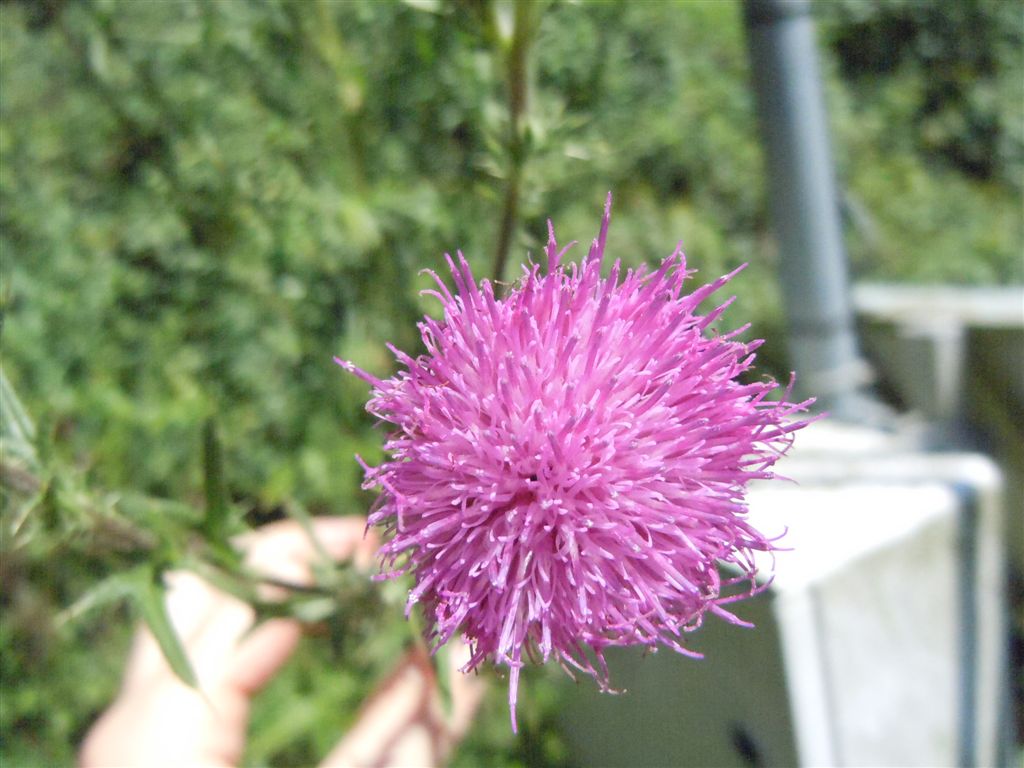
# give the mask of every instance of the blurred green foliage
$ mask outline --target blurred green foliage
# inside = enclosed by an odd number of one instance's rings
[[[215,416],[223,444],[224,534],[293,512],[364,514],[369,504],[353,454],[376,461],[381,437],[362,410],[367,386],[331,364],[335,353],[383,376],[394,368],[383,342],[416,348],[415,318],[435,308],[417,293],[430,282],[418,270],[443,268],[443,252],[462,248],[480,276],[492,272],[510,188],[516,200],[507,280],[528,251],[539,253],[550,216],[564,241],[593,237],[606,190],[616,193],[609,252],[632,265],[661,258],[681,239],[705,279],[749,261],[732,319],[774,339],[763,351],[767,371],[787,372],[759,146],[739,5],[731,2],[551,2],[532,5],[521,73],[510,65],[512,8],[483,0],[396,2],[143,2],[38,0],[0,3],[0,302],[4,371],[39,429],[18,437],[4,411],[0,759],[6,765],[68,763],[85,729],[115,690],[132,619],[123,602],[113,601],[68,620],[61,612],[111,575],[139,566],[173,567],[189,560],[212,529],[204,520],[203,424]],[[916,281],[1003,282],[1024,280],[1021,197],[1024,154],[1024,22],[1015,3],[839,0],[815,5],[855,276]],[[326,751],[406,638],[397,606],[394,622],[340,642],[313,638],[261,700],[254,714],[250,763],[305,764]],[[539,671],[524,683],[518,739],[509,732],[501,685],[495,685],[478,727],[455,759],[457,765],[563,763],[568,759],[553,724],[557,703]]]

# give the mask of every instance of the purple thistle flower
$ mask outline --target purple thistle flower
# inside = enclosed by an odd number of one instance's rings
[[[525,657],[581,670],[609,689],[605,647],[663,644],[687,656],[701,656],[683,646],[683,634],[699,627],[706,611],[742,625],[723,605],[757,592],[753,551],[772,551],[774,543],[747,524],[743,491],[749,480],[772,477],[771,468],[807,421],[789,418],[811,404],[767,400],[776,382],[741,383],[736,379],[751,368],[759,342],[735,341],[747,326],[722,335],[709,330],[733,299],[700,316],[697,305],[724,286],[739,270],[687,294],[682,289],[690,274],[680,247],[652,273],[642,266],[624,275],[617,260],[606,279],[600,275],[612,200],[609,194],[599,235],[582,265],[560,266],[561,256],[550,222],[546,275],[533,263],[503,299],[486,279],[477,284],[464,257],[447,258],[457,291],[454,295],[432,271],[445,312],[442,322],[427,317],[418,325],[427,351],[416,359],[388,345],[404,369],[383,381],[342,360],[336,361],[373,385],[368,411],[393,426],[384,447],[391,458],[366,470],[365,488],[383,489],[368,520],[392,534],[381,550],[386,578],[411,571],[415,579],[406,611],[422,601],[431,625],[427,637],[436,648],[461,632],[472,649],[466,672],[488,659],[509,667],[509,699],[513,728],[520,671]],[[732,564],[736,577],[720,576],[721,563]]]

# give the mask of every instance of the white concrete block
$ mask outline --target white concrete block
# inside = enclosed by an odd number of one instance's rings
[[[600,696],[585,682],[572,692],[565,716],[567,731],[582,765],[727,765],[890,766],[994,765],[997,758],[999,690],[1005,681],[1000,490],[1000,475],[991,461],[977,455],[921,453],[911,449],[905,440],[868,429],[820,423],[800,435],[797,449],[778,468],[797,482],[758,483],[749,494],[752,521],[767,534],[789,530],[781,543],[792,550],[777,553],[773,586],[757,599],[735,605],[737,614],[759,624],[751,631],[710,620],[694,637],[693,647],[708,654],[704,661],[693,661],[665,651],[644,659],[641,652],[622,651],[611,658],[613,682],[630,689],[619,697]]]

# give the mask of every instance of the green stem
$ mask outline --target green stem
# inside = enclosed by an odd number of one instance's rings
[[[492,273],[493,278],[500,281],[504,274],[513,237],[518,221],[522,174],[527,154],[524,139],[523,122],[528,110],[529,100],[528,55],[535,24],[533,18],[534,4],[530,2],[516,2],[514,9],[514,26],[511,42],[505,55],[505,72],[507,80],[508,109],[509,113],[508,160],[509,166],[500,225]]]

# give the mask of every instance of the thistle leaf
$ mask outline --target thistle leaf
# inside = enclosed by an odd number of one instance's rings
[[[150,565],[142,565],[131,573],[131,595],[132,601],[140,617],[155,638],[168,664],[177,677],[189,687],[198,688],[198,681],[190,661],[167,611],[165,599],[166,589],[163,585],[160,572]]]

